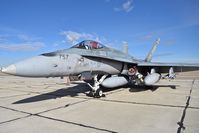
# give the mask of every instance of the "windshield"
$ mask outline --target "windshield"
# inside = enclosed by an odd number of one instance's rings
[[[99,49],[104,47],[106,47],[98,42],[90,40],[86,40],[84,41],[83,41],[73,46],[72,48],[76,48],[87,49]]]

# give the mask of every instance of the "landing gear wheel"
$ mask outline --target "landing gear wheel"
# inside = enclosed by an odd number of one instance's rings
[[[108,75],[104,75],[98,80],[97,76],[99,75],[95,75],[94,78],[94,85],[93,86],[88,83],[87,82],[88,86],[92,89],[91,93],[90,91],[88,95],[93,95],[94,98],[106,97],[105,96],[100,88],[100,85]]]
[[[100,97],[104,96],[103,95],[103,93],[101,89],[99,89],[96,91],[96,95]]]
[[[98,89],[95,94],[96,99],[97,98],[104,97],[106,96],[104,95],[102,90],[100,89]]]
[[[105,97],[105,93],[104,95],[103,92],[101,89],[100,89],[96,90],[96,92],[92,91],[90,91],[87,95],[87,96],[97,98]]]

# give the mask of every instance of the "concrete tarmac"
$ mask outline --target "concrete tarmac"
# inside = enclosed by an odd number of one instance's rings
[[[90,132],[97,133],[133,133],[131,132],[142,133],[150,132],[157,133],[179,133],[183,132],[188,133],[199,133],[199,74],[194,72],[195,73],[187,73],[180,75],[174,80],[161,80],[154,88],[147,88],[132,86],[128,88],[122,88],[105,91],[106,97],[98,99],[87,96],[89,88],[86,84],[81,81],[72,82],[71,85],[64,84],[62,79],[56,78],[24,78],[12,76],[0,75],[0,133],[41,133],[45,132],[52,133],[71,133],[75,132],[82,133],[86,133]]]

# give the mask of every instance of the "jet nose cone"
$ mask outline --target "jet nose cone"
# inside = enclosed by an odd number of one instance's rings
[[[11,74],[15,75],[16,73],[16,66],[15,65],[11,65],[5,68],[3,68],[0,70],[4,73]]]

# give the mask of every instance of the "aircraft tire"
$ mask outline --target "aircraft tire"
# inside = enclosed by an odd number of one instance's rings
[[[98,97],[102,97],[103,95],[103,91],[100,89],[99,88],[96,92],[96,96]]]

